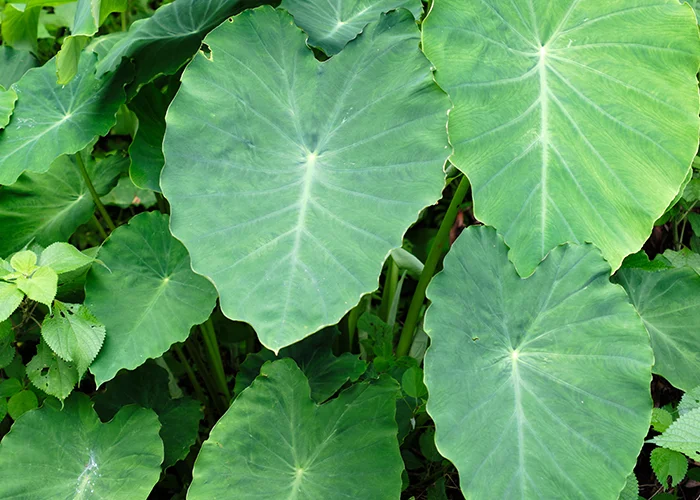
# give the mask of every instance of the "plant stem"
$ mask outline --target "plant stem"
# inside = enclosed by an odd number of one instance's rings
[[[231,396],[226,379],[221,356],[216,337],[216,335],[211,318],[199,326],[202,332],[210,362],[214,369],[215,377],[222,395],[227,399],[227,406],[230,404]]]
[[[223,405],[222,398],[214,397],[218,395],[218,391],[215,383],[200,352],[199,347],[192,337],[185,342],[185,348],[190,356],[192,357],[204,381],[211,399],[214,404],[222,414],[227,409]]]
[[[692,211],[696,205],[698,201],[694,202],[693,202],[684,215],[681,220],[682,224],[682,226],[679,239],[680,246],[682,246],[683,241],[687,222],[687,218],[688,216]]]
[[[405,356],[409,353],[422,306],[424,302],[426,290],[442,257],[444,248],[448,242],[450,231],[456,219],[459,207],[463,201],[469,189],[469,180],[463,175],[456,190],[430,250],[409,307],[396,352],[398,357]]]
[[[183,352],[180,346],[174,344],[173,349],[180,362],[184,367],[189,380],[192,385],[197,398],[202,404],[207,405],[207,399],[201,386],[197,379],[193,369]],[[215,422],[208,411],[207,414],[207,421],[213,426]]]
[[[381,318],[386,322],[388,321],[389,312],[394,298],[399,275],[399,269],[392,257],[387,258],[387,270],[384,283],[380,308],[379,313]]]
[[[102,216],[110,230],[112,231],[116,229],[115,225],[102,202],[90,178],[80,153],[80,151],[74,155],[79,169],[88,188],[92,196],[94,202],[98,210]]]
[[[107,234],[103,227],[100,223],[96,216],[95,216],[93,212],[92,220],[99,233],[103,240],[103,241],[107,239]]]

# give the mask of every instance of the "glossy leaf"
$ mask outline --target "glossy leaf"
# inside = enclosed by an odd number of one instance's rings
[[[43,341],[38,347],[37,353],[27,365],[27,376],[33,385],[45,393],[54,396],[62,401],[69,396],[78,382],[79,378],[78,370],[71,364],[58,357]]]
[[[110,423],[102,424],[95,413],[88,397],[82,394],[76,394],[67,400],[62,411],[58,402],[47,400],[43,407],[26,415],[16,422],[0,444],[0,494],[7,498],[108,498],[112,500],[126,500],[145,499],[160,476],[160,464],[163,458],[163,445],[157,433],[160,425],[154,412],[131,405],[123,408]]]
[[[395,397],[398,390],[396,383],[387,377],[374,382],[355,385],[324,405],[318,406],[311,400],[309,386],[302,372],[292,360],[286,359],[264,365],[260,376],[240,395],[213,429],[209,438],[203,445],[194,467],[193,480],[187,496],[192,500],[230,497],[243,500],[264,497],[273,498],[370,498],[374,500],[395,499],[400,496],[403,465],[396,438]]]
[[[29,51],[23,50],[17,50],[4,45],[0,47],[0,86],[6,89],[10,89],[11,85],[18,81],[28,70],[39,65],[38,60]]]
[[[110,420],[124,405],[133,403],[155,411],[162,425],[160,435],[164,445],[164,456],[163,467],[167,468],[187,456],[198,435],[199,423],[203,416],[200,403],[188,397],[171,399],[168,389],[168,373],[154,363],[149,362],[133,371],[123,372],[113,380],[106,384],[105,391],[94,396],[95,409],[103,421]]]
[[[128,225],[119,227],[101,248],[97,257],[105,266],[93,266],[88,276],[85,289],[86,296],[85,303],[90,310],[106,328],[107,333],[103,347],[90,368],[98,386],[114,377],[121,368],[134,369],[148,359],[160,356],[174,343],[183,341],[188,337],[191,326],[205,322],[216,304],[216,290],[206,279],[192,272],[188,253],[181,243],[172,237],[168,229],[168,217],[157,212],[147,212],[132,218]]]
[[[3,229],[3,236],[0,240],[0,255],[7,255],[22,248],[31,242],[46,246],[58,241],[67,241],[79,226],[89,221],[95,211],[95,206],[89,191],[73,157],[63,156],[56,160],[48,171],[40,174],[27,172],[21,176],[15,184],[0,189],[0,225]],[[128,159],[115,155],[96,163],[87,152],[82,152],[87,171],[98,194],[107,194],[116,183],[118,177],[128,166]]]
[[[243,13],[213,31],[205,40],[213,56],[198,55],[184,72],[181,87],[168,112],[164,149],[166,161],[160,184],[173,210],[172,233],[185,243],[193,258],[193,269],[211,278],[219,291],[223,312],[232,319],[250,322],[264,345],[275,352],[338,320],[366,293],[376,289],[383,262],[391,250],[401,245],[402,235],[423,208],[438,199],[444,182],[442,167],[450,151],[444,134],[448,99],[433,82],[429,63],[419,50],[419,33],[409,12],[404,10],[382,17],[338,55],[321,64],[304,43],[305,37],[287,13],[263,7]]]
[[[53,351],[65,361],[74,363],[81,378],[102,347],[105,337],[105,327],[94,316],[87,307],[81,304],[66,304],[56,301],[52,313],[46,316],[42,324],[41,332],[43,338]]]
[[[347,43],[361,33],[367,24],[376,20],[380,14],[399,8],[407,8],[417,20],[422,12],[422,5],[420,0],[363,0],[359,1],[349,0],[331,0],[324,2],[316,2],[312,0],[283,0],[281,6],[294,16],[295,23],[309,35],[308,41],[309,45],[320,48],[328,55],[334,55],[341,51]]]
[[[12,88],[19,96],[10,124],[0,133],[0,184],[13,184],[25,169],[39,173],[47,171],[56,158],[64,154],[73,154],[81,150],[99,136],[106,134],[114,124],[116,111],[125,98],[119,79],[103,82],[94,77],[95,54],[85,51],[81,57],[78,75],[66,86],[57,86],[53,64],[49,63],[29,71]]]
[[[686,267],[655,272],[633,269],[622,269],[616,275],[616,280],[624,287],[637,311],[641,317],[651,339],[655,360],[653,371],[666,379],[674,386],[684,391],[689,391],[700,384],[700,353],[697,347],[700,342],[700,331],[697,327],[700,322],[700,276],[692,269]]]
[[[698,147],[699,107],[696,76],[700,59],[700,45],[693,9],[674,0],[620,0],[612,2],[552,1],[547,0],[479,1],[443,0],[435,3],[423,26],[423,49],[436,67],[436,80],[448,93],[456,106],[450,114],[449,134],[456,152],[450,161],[468,175],[473,187],[475,218],[496,227],[511,248],[510,257],[523,277],[532,273],[540,260],[556,245],[567,242],[593,242],[615,270],[626,256],[640,249],[655,222],[680,190]]]
[[[508,249],[492,228],[470,226],[458,238],[445,259],[443,272],[435,277],[427,292],[432,303],[425,319],[425,330],[432,339],[425,358],[425,382],[431,395],[426,408],[437,426],[437,450],[458,467],[462,492],[468,498],[613,498],[618,495],[635,463],[649,425],[652,407],[649,389],[653,359],[645,330],[622,290],[608,281],[610,267],[592,245],[557,247],[528,279],[521,279],[508,258]]]

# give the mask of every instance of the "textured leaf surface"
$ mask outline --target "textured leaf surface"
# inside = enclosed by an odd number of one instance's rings
[[[475,217],[497,228],[511,248],[510,257],[522,275],[529,275],[549,250],[564,242],[594,242],[615,270],[626,255],[637,251],[648,237],[654,223],[677,194],[698,147],[698,97],[696,75],[700,54],[696,21],[691,8],[674,0],[559,1],[554,4],[548,0],[478,1],[444,0],[436,2],[423,27],[423,49],[437,68],[436,79],[456,104],[450,115],[449,130],[455,153],[451,161],[468,175],[473,186]]]
[[[161,356],[173,343],[183,341],[188,337],[191,326],[205,322],[214,307],[216,300],[216,290],[206,279],[192,272],[189,257],[183,245],[172,237],[168,229],[168,217],[157,212],[147,212],[132,218],[128,225],[118,228],[101,248],[97,257],[105,266],[93,266],[87,278],[85,304],[106,328],[107,333],[103,347],[90,369],[95,376],[98,386],[114,377],[121,368],[134,369],[147,359]]]
[[[3,236],[0,240],[0,255],[7,255],[22,248],[32,241],[43,246],[48,246],[57,241],[67,241],[79,226],[87,222],[95,211],[94,202],[73,157],[63,156],[56,160],[48,171],[40,174],[27,172],[21,176],[15,184],[0,189],[0,225],[3,229]],[[86,168],[98,194],[107,194],[114,185],[121,172],[128,167],[128,160],[119,156],[112,156],[100,162],[93,161],[86,152],[82,152]]]
[[[614,498],[621,491],[647,434],[651,413],[650,383],[653,358],[645,330],[622,290],[608,281],[610,267],[592,245],[557,247],[529,279],[521,279],[509,261],[507,247],[492,228],[466,228],[445,258],[444,271],[435,277],[427,292],[432,303],[425,319],[425,329],[432,341],[425,358],[425,381],[431,395],[427,407],[436,424],[438,451],[455,464],[460,474],[460,484],[466,498]]]
[[[168,373],[151,361],[133,371],[124,372],[108,383],[104,392],[100,393],[94,398],[95,408],[102,420],[110,420],[125,404],[134,404],[155,410],[161,423],[160,435],[164,445],[164,457],[163,466],[168,467],[185,458],[197,438],[200,420],[203,416],[200,403],[188,397],[171,399],[168,389]]]
[[[119,40],[100,61],[97,68],[97,76],[100,77],[106,73],[115,71],[125,57],[135,60],[136,68],[135,85],[146,84],[159,74],[174,74],[200,47],[201,41],[208,32],[235,12],[239,0],[178,0],[158,8],[152,17],[136,22],[130,27],[127,35]]]
[[[58,276],[55,271],[48,267],[39,267],[29,276],[21,276],[16,280],[17,288],[30,299],[50,307],[52,302],[57,294]]]
[[[25,72],[39,64],[38,60],[28,51],[22,50],[16,50],[10,47],[4,45],[0,47],[0,86],[5,89],[9,89],[11,85],[18,81],[23,76]]]
[[[276,498],[363,498],[377,500],[394,500],[400,496],[403,465],[396,437],[397,430],[394,418],[397,384],[387,377],[373,383],[357,384],[322,406],[318,406],[311,400],[309,386],[303,374],[292,360],[286,359],[265,365],[260,376],[237,399],[213,429],[209,438],[204,444],[195,464],[192,484],[187,496],[193,500],[231,497],[239,499]]]
[[[662,448],[656,448],[651,452],[650,461],[652,468],[659,482],[664,485],[664,489],[668,487],[668,478],[671,477],[670,486],[675,486],[684,478],[688,468],[688,462],[686,457],[681,453],[675,451]]]
[[[678,411],[680,415],[682,415],[690,411],[700,407],[700,386],[698,386],[684,394],[678,407]]]
[[[433,82],[429,63],[419,50],[419,33],[409,12],[404,10],[382,17],[338,55],[321,64],[304,43],[305,37],[287,13],[263,7],[243,13],[213,31],[204,41],[214,54],[211,60],[199,54],[184,72],[181,89],[168,111],[164,149],[167,162],[160,183],[173,209],[172,232],[190,249],[194,270],[211,278],[220,293],[222,310],[230,318],[251,323],[265,346],[276,351],[340,319],[366,293],[376,289],[382,264],[392,248],[400,247],[403,234],[422,208],[438,200],[444,183],[442,167],[449,153],[444,130],[449,100]]]
[[[700,302],[700,276],[694,270],[687,268],[681,268],[652,272],[635,269],[622,269],[616,275],[616,279],[625,289],[642,319],[651,339],[655,360],[653,371],[667,379],[670,383],[681,390],[688,391],[700,384],[700,352],[697,347],[700,343]]]
[[[95,54],[86,52],[81,56],[79,72],[69,85],[57,86],[54,66],[51,62],[29,71],[12,87],[19,97],[10,123],[0,134],[0,184],[13,184],[24,170],[39,172],[47,171],[55,159],[64,154],[73,154],[81,150],[97,137],[106,134],[114,124],[116,111],[125,99],[124,92],[118,78],[102,82],[94,76]]]
[[[308,41],[309,45],[320,48],[328,55],[333,55],[339,53],[347,43],[361,33],[367,24],[376,20],[380,14],[399,8],[407,8],[417,20],[422,12],[422,3],[418,0],[331,0],[323,2],[316,2],[312,0],[283,0],[281,6],[294,16],[295,23],[309,35]]]
[[[31,383],[40,390],[61,400],[63,400],[69,396],[78,382],[79,376],[77,369],[72,365],[61,359],[43,342],[39,344],[37,353],[27,365],[27,375]]]
[[[658,436],[651,440],[654,443],[665,448],[683,453],[693,460],[700,461],[700,408],[696,408],[680,416],[662,435]]]
[[[655,431],[659,432],[663,432],[671,425],[673,421],[673,417],[670,412],[662,408],[653,408],[652,413],[651,426]]]
[[[636,476],[633,471],[629,476],[622,492],[620,493],[619,500],[639,500],[639,485]]]
[[[0,444],[0,496],[8,498],[103,498],[113,500],[128,500],[145,499],[160,476],[160,466],[163,456],[163,445],[157,433],[160,425],[154,412],[134,406],[125,406],[110,423],[101,424],[86,395],[76,394],[67,400],[62,411],[58,402],[47,401],[42,408],[27,414],[16,422]]]

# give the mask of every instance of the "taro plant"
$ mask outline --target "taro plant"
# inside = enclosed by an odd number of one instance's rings
[[[700,494],[700,329],[700,163],[698,159],[700,41],[694,5],[672,0],[477,0],[285,0],[278,2],[232,0],[0,0],[0,498],[168,498],[424,499],[557,498],[586,499],[691,498]]]

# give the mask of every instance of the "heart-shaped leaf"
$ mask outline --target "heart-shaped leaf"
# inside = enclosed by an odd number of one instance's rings
[[[700,342],[700,276],[692,269],[685,267],[654,272],[639,269],[621,269],[614,277],[624,287],[641,318],[648,332],[654,352],[655,359],[653,372],[664,377],[674,386],[686,392],[700,385],[700,353],[698,349]]]
[[[3,496],[9,498],[108,498],[112,500],[124,500],[145,499],[159,478],[163,456],[163,446],[158,434],[160,426],[155,412],[132,405],[124,407],[111,422],[104,424],[100,422],[87,396],[77,393],[66,401],[62,411],[57,400],[47,400],[41,409],[28,413],[16,422],[0,444],[0,480]]]
[[[423,26],[423,48],[436,67],[436,80],[448,92],[456,108],[450,113],[449,134],[456,153],[451,160],[472,182],[475,217],[496,227],[511,248],[510,258],[522,276],[529,275],[552,248],[564,242],[593,242],[615,270],[626,256],[640,249],[652,228],[679,191],[698,147],[699,107],[696,75],[700,61],[698,31],[692,8],[674,1],[617,1],[541,0],[481,1],[437,0]]]
[[[245,12],[214,30],[205,40],[213,57],[197,56],[184,72],[181,87],[168,112],[164,149],[166,161],[160,184],[173,209],[172,231],[190,250],[194,269],[212,279],[219,291],[222,309],[229,318],[251,323],[265,346],[276,351],[340,319],[366,293],[375,290],[383,262],[392,249],[401,246],[402,235],[423,208],[438,199],[444,184],[442,167],[450,151],[444,135],[448,97],[433,83],[430,65],[419,49],[419,33],[410,12],[402,10],[382,17],[338,55],[323,63],[316,60],[290,15],[266,6]]]
[[[363,0],[359,1],[351,0],[330,0],[322,2],[318,2],[311,0],[283,0],[281,6],[294,16],[295,23],[309,35],[308,44],[319,48],[329,55],[334,55],[341,51],[347,43],[361,33],[367,24],[376,20],[380,14],[399,8],[407,8],[417,20],[422,12],[422,5],[420,0]]]
[[[425,358],[425,380],[430,396],[427,407],[437,426],[436,444],[441,454],[453,462],[460,473],[460,486],[466,498],[616,498],[634,464],[648,430],[652,407],[649,388],[653,358],[646,331],[621,288],[608,282],[610,267],[592,245],[557,247],[530,278],[521,280],[507,256],[508,249],[492,228],[472,227],[462,232],[445,259],[444,271],[435,277],[427,292],[432,303],[426,315],[425,329],[432,341]]]
[[[237,399],[213,429],[209,438],[203,445],[195,465],[192,484],[187,497],[193,500],[231,497],[243,500],[263,497],[274,498],[348,498],[382,500],[394,500],[400,496],[403,465],[396,437],[395,402],[398,386],[390,377],[384,377],[375,382],[355,385],[324,405],[318,406],[311,400],[308,382],[301,371],[292,360],[286,359],[264,365],[259,377]]]
[[[121,368],[134,369],[148,359],[160,356],[174,343],[183,341],[188,337],[191,327],[207,320],[216,303],[216,290],[206,279],[192,272],[189,256],[184,246],[171,235],[168,229],[168,216],[155,212],[146,212],[131,219],[128,225],[117,228],[99,251],[97,257],[105,265],[91,267],[85,286],[85,304],[105,327],[107,332],[103,347],[90,368],[98,386],[114,377]]]

